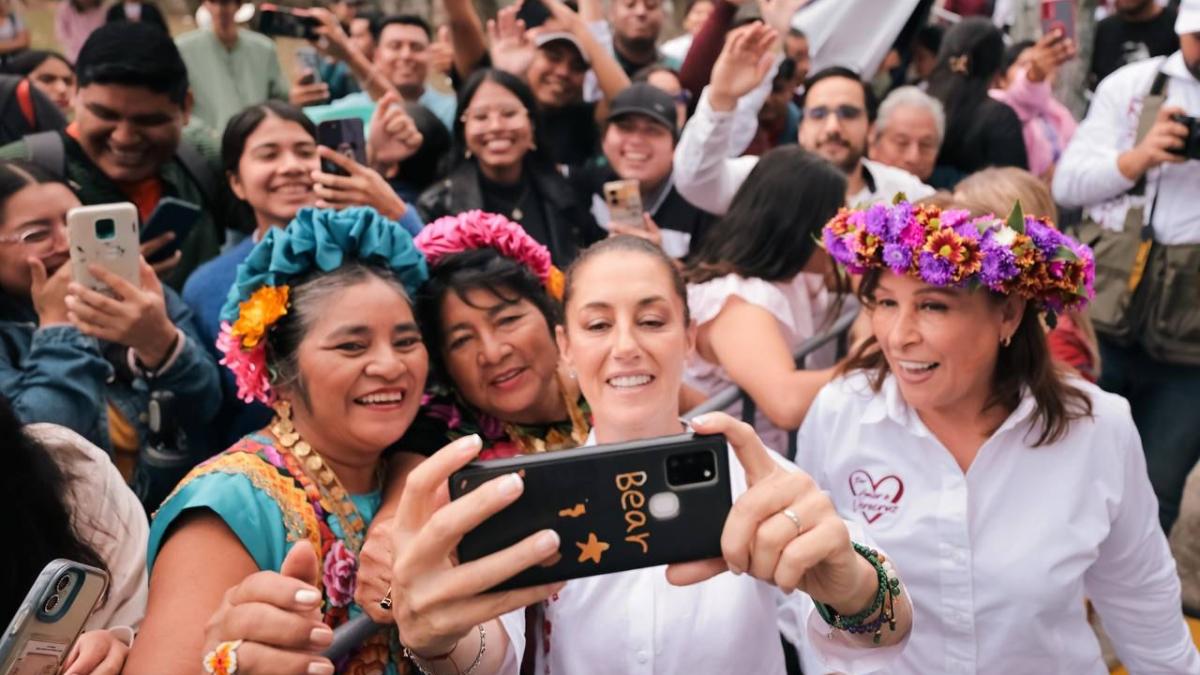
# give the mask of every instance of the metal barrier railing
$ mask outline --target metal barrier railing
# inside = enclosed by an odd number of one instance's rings
[[[803,368],[806,357],[835,340],[839,341],[839,357],[846,351],[845,339],[858,314],[859,307],[851,301],[833,324],[825,331],[803,342],[793,355],[797,368]],[[373,623],[367,615],[361,615],[336,628],[333,643],[323,654],[335,661],[354,649],[382,626]],[[754,401],[735,384],[717,393],[702,404],[685,413],[683,417],[689,419],[703,413],[723,410],[741,399],[743,421],[753,424],[756,410]],[[793,432],[789,437],[788,459],[794,459],[796,436]]]
[[[836,340],[839,344],[838,353],[839,357],[843,355],[847,347],[845,339],[859,312],[857,303],[849,303],[837,320],[825,331],[806,340],[798,347],[793,356],[797,368],[803,369],[805,359],[817,350]],[[740,400],[741,404],[741,420],[749,424],[754,425],[756,413],[756,406],[752,398],[743,390],[736,385],[730,385],[707,399],[704,403],[685,413],[683,417],[688,419],[704,413],[724,410]],[[788,436],[788,445],[786,456],[789,460],[794,459],[796,452],[796,436],[791,432]]]

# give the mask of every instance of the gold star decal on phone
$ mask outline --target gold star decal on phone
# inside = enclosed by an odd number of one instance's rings
[[[610,545],[605,542],[599,541],[594,533],[589,533],[588,540],[586,543],[577,542],[576,545],[580,548],[581,552],[578,559],[580,563],[590,559],[596,564],[600,563],[603,552],[609,549]]]

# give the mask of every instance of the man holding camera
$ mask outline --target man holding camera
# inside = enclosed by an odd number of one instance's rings
[[[1058,164],[1053,184],[1055,198],[1064,205],[1086,207],[1080,239],[1092,245],[1096,254],[1096,298],[1090,311],[1100,338],[1102,363],[1101,386],[1128,398],[1146,452],[1149,473],[1158,497],[1162,527],[1168,532],[1177,517],[1186,477],[1200,457],[1200,416],[1195,413],[1200,396],[1200,199],[1196,198],[1200,180],[1200,46],[1200,0],[1182,0],[1175,26],[1181,48],[1169,56],[1145,60],[1122,67],[1099,84],[1088,115]]]

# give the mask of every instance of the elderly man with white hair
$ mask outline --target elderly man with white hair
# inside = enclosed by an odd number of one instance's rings
[[[902,169],[928,183],[933,172],[945,130],[945,116],[942,103],[915,86],[904,86],[893,91],[881,102],[870,136],[868,154],[870,160]]]

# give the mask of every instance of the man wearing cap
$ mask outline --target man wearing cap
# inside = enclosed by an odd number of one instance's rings
[[[1177,518],[1185,480],[1200,456],[1200,417],[1195,412],[1200,396],[1200,201],[1195,194],[1200,183],[1200,148],[1196,119],[1200,111],[1200,0],[1181,0],[1175,27],[1181,45],[1172,55],[1135,62],[1117,70],[1098,85],[1088,113],[1059,162],[1053,179],[1054,198],[1064,205],[1085,207],[1087,217],[1080,238],[1096,250],[1096,299],[1090,311],[1099,335],[1102,366],[1100,386],[1127,397],[1145,450],[1149,473],[1158,497],[1160,521],[1167,532]]]
[[[672,257],[683,258],[712,222],[712,215],[693,206],[676,191],[672,180],[674,148],[678,133],[674,100],[671,96],[647,83],[635,83],[616,96],[612,103],[602,137],[602,149],[606,163],[590,165],[572,175],[572,181],[581,199],[591,210],[598,224],[612,232],[636,234],[660,239],[662,248]],[[636,180],[644,216],[637,222],[617,222],[605,196],[604,184],[618,180]]]
[[[107,24],[94,31],[82,47],[77,64],[78,91],[74,121],[63,131],[32,135],[0,149],[0,159],[26,159],[71,182],[84,205],[129,201],[134,203],[144,224],[163,197],[174,197],[201,206],[201,215],[180,244],[178,263],[163,279],[178,289],[195,266],[216,255],[225,235],[214,216],[225,207],[220,198],[219,149],[207,134],[184,132],[192,106],[188,74],[174,42],[167,34],[146,23],[119,22]]]

